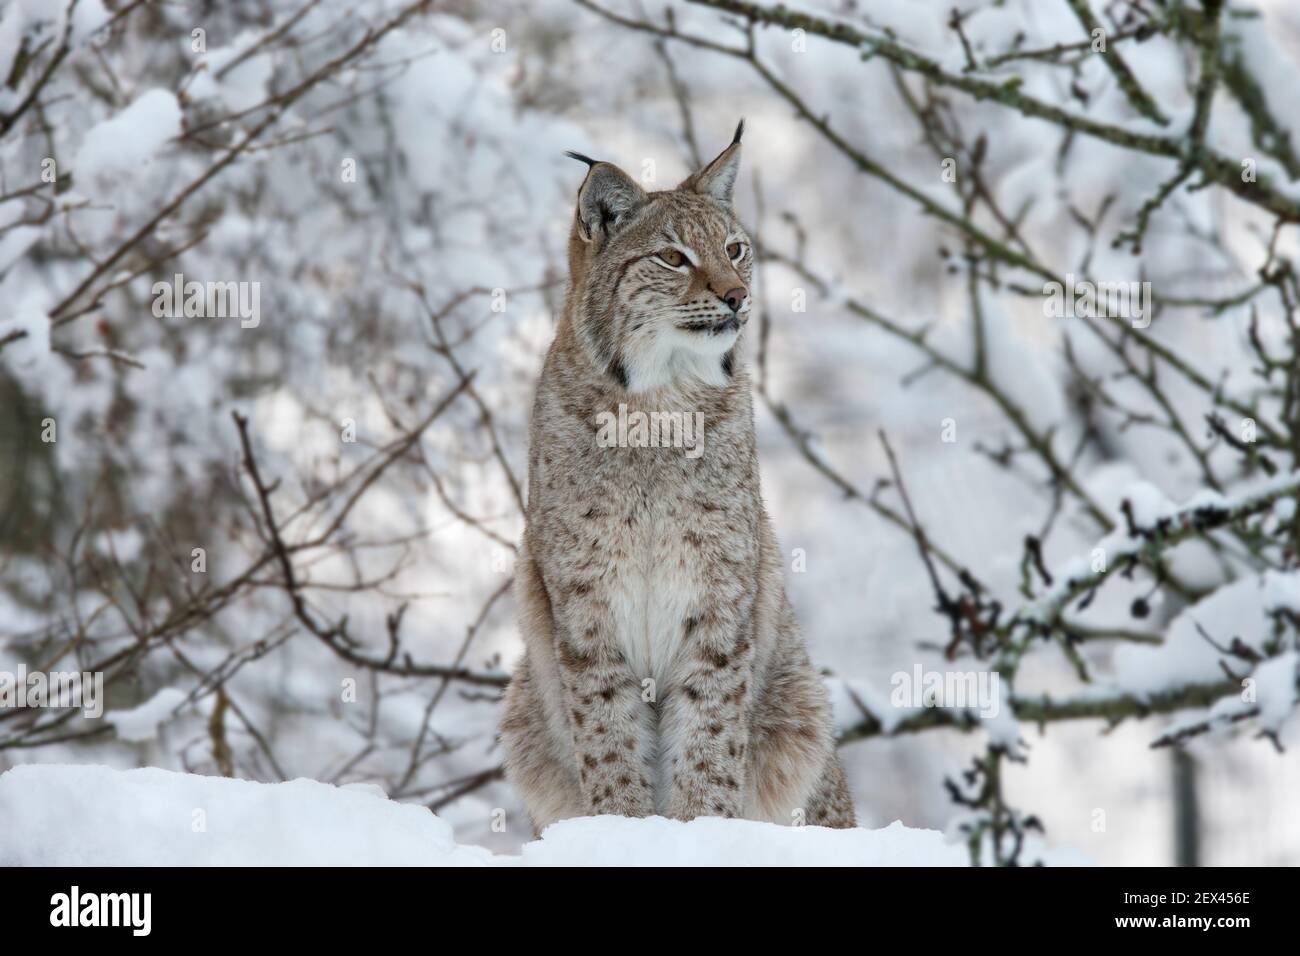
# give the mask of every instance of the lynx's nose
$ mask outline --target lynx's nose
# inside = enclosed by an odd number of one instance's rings
[[[734,314],[738,313],[745,303],[747,295],[747,291],[743,288],[734,288],[727,291],[721,298]]]

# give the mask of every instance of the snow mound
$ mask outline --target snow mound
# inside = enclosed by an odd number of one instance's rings
[[[94,866],[99,865],[178,866],[201,865],[486,865],[493,857],[486,849],[457,846],[450,825],[421,807],[380,799],[363,790],[340,788],[302,778],[278,785],[187,774],[151,768],[120,771],[101,766],[23,765],[0,776],[0,865]]]
[[[655,818],[641,820],[607,816],[563,821],[547,829],[540,840],[526,844],[520,857],[497,855],[481,847],[456,844],[450,825],[421,806],[391,802],[371,788],[334,786],[305,779],[273,784],[179,773],[151,768],[120,771],[101,766],[23,765],[0,776],[0,866],[193,865],[401,865],[419,866],[726,865],[877,865],[960,866],[966,864],[966,852],[936,831],[910,829],[897,822],[883,829],[841,831],[712,818],[684,822]]]

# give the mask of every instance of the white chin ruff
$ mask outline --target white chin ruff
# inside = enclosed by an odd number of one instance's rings
[[[717,386],[724,386],[730,380],[722,368],[722,358],[736,343],[740,334],[740,329],[717,334],[697,333],[674,329],[667,335],[657,336],[641,348],[626,352],[624,358],[629,381],[629,391],[642,392],[691,381]]]

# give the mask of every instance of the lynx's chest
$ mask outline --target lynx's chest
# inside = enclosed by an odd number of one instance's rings
[[[626,557],[607,570],[607,594],[616,642],[630,668],[645,689],[660,691],[674,685],[674,665],[683,644],[687,621],[706,600],[707,570],[703,553],[689,543],[690,532],[682,529],[680,510],[668,502],[660,501],[642,508],[628,508],[614,533],[621,538],[619,551]],[[654,681],[653,688],[644,683],[647,679]]]
[[[700,402],[644,400],[634,409],[615,401],[593,416],[578,416],[546,397],[534,422],[533,514],[529,517],[549,574],[562,593],[565,581],[574,583],[583,599],[575,608],[559,607],[560,615],[573,615],[578,627],[608,630],[638,684],[653,680],[656,695],[674,685],[689,620],[703,615],[718,592],[720,574],[734,581],[753,571],[755,515],[759,506],[750,417],[746,414],[704,414]],[[655,405],[668,410],[654,416]]]

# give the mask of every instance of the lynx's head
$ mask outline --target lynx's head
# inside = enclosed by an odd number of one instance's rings
[[[572,316],[579,339],[597,367],[628,391],[641,392],[693,380],[716,386],[728,384],[733,373],[734,347],[751,311],[751,242],[732,211],[732,195],[738,172],[743,120],[730,144],[718,157],[670,191],[646,192],[617,166],[570,153],[591,167],[579,191],[569,246]]]

